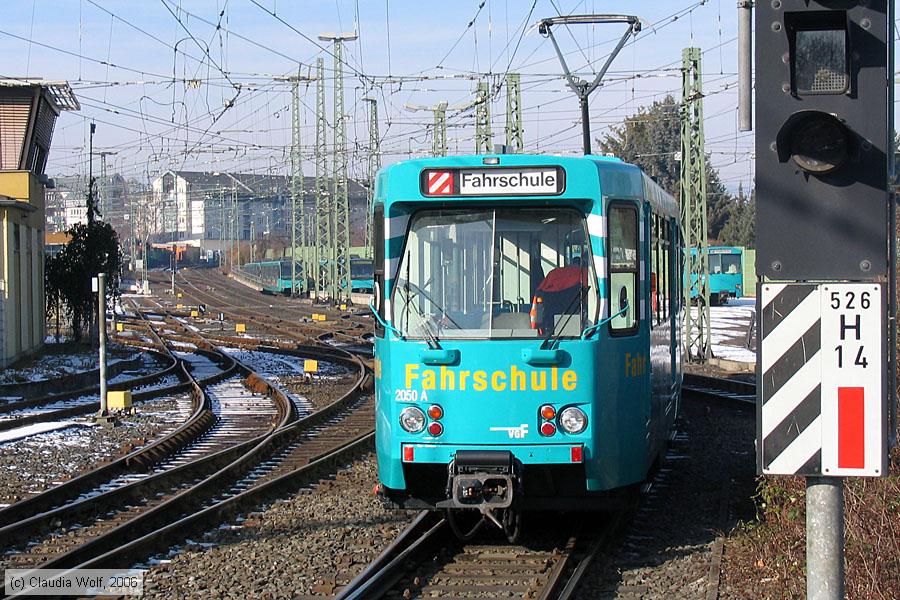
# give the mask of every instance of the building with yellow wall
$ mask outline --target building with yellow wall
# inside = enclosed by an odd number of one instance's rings
[[[77,110],[79,106],[68,84],[38,80],[0,79],[0,367],[4,367],[18,359],[33,353],[42,347],[45,335],[44,268],[44,242],[45,216],[44,189],[49,182],[44,174],[56,119],[62,110]]]

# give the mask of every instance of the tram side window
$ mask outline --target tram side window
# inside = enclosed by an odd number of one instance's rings
[[[659,217],[660,221],[660,230],[661,234],[660,247],[661,256],[660,261],[660,278],[658,287],[660,292],[660,323],[668,322],[670,306],[670,281],[671,275],[670,266],[671,262],[670,251],[670,236],[669,221],[664,217]]]
[[[670,278],[670,234],[669,223],[664,217],[654,214],[651,218],[652,227],[651,238],[651,305],[652,323],[656,325],[666,323],[669,316]]]
[[[634,205],[622,203],[612,203],[609,208],[608,226],[609,232],[610,316],[623,311],[611,320],[610,325],[614,333],[630,333],[637,329],[640,301],[638,295],[639,251],[638,246],[637,211]],[[627,309],[622,310],[627,303]]]
[[[650,219],[651,229],[651,236],[650,255],[651,259],[650,274],[650,308],[651,326],[658,324],[660,319],[659,310],[660,258],[659,246],[660,242],[659,233],[659,220],[657,215],[651,215]]]
[[[385,275],[384,271],[385,255],[384,224],[384,204],[375,204],[372,220],[373,230],[372,242],[373,246],[373,280],[374,306],[381,318],[385,319],[384,300],[384,285]],[[375,326],[375,334],[379,337],[384,337],[385,329],[380,320],[376,319]]]

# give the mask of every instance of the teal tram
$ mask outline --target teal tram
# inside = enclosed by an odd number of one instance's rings
[[[264,292],[271,294],[277,294],[290,295],[292,286],[291,269],[291,261],[286,259],[247,263],[240,267],[242,271],[258,281],[262,287]],[[298,262],[296,273],[298,292],[302,285],[302,268]]]
[[[375,341],[377,490],[386,502],[401,508],[447,510],[456,533],[464,537],[487,521],[501,527],[512,540],[520,530],[522,511],[540,509],[599,509],[619,505],[628,491],[645,479],[668,442],[679,405],[681,388],[682,246],[677,202],[638,168],[614,158],[491,155],[409,160],[379,171],[373,208]]]
[[[726,246],[710,246],[708,250],[709,282],[710,303],[714,305],[726,304],[729,299],[743,297],[743,248]],[[697,276],[692,274],[691,296],[694,300],[698,296]],[[696,250],[692,248],[692,256],[696,256]]]
[[[373,273],[374,269],[372,260],[364,257],[351,257],[350,261],[351,283],[351,292],[360,293],[371,294],[373,290]]]

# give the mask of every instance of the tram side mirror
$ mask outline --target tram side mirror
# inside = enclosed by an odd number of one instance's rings
[[[619,311],[624,310],[628,308],[628,294],[626,286],[621,286],[619,294]]]

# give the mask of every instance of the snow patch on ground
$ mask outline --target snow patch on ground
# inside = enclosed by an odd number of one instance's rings
[[[8,368],[0,372],[0,384],[17,383],[55,378],[80,372],[93,370],[99,368],[99,358],[98,351],[80,349],[76,352],[64,353],[46,353],[31,360],[22,368]],[[107,360],[108,365],[124,359],[110,356]],[[126,358],[134,358],[133,354]]]
[[[710,333],[713,355],[718,358],[741,362],[756,363],[756,354],[746,346],[747,335],[755,312],[755,298],[742,298],[729,300],[724,306],[710,306]],[[696,316],[696,308],[693,308],[694,313]]]
[[[5,443],[48,432],[76,426],[83,426],[88,427],[96,425],[93,423],[82,421],[59,421],[55,422],[44,422],[16,428],[11,430],[0,432],[0,443]]]

